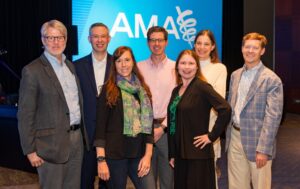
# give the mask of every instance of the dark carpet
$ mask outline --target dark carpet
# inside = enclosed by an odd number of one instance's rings
[[[300,189],[300,115],[294,114],[286,114],[285,118],[282,124],[279,129],[277,137],[277,154],[272,166],[272,189]],[[226,155],[223,150],[222,156],[218,163],[221,169],[221,176],[219,182],[219,189],[228,189],[227,172],[227,159]],[[224,141],[222,141],[223,145],[224,147]],[[224,150],[224,148],[221,149]]]
[[[277,154],[276,158],[273,162],[272,189],[300,189],[300,115],[294,114],[286,114],[283,124],[280,127],[277,138]],[[36,184],[37,178],[35,170],[31,168],[28,161],[22,153],[19,141],[17,126],[17,120],[14,118],[0,118],[0,147],[1,151],[0,162],[0,188],[14,188],[12,189],[26,188],[25,185],[32,184]],[[227,164],[226,155],[223,151],[221,158],[218,163],[221,169],[221,176],[219,180],[219,189],[228,189],[227,182]],[[9,186],[15,186],[13,187],[7,187]]]

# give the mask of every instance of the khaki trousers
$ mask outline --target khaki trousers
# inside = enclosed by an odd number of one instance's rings
[[[231,130],[231,140],[229,145],[228,154],[228,173],[229,189],[251,189],[251,183],[253,188],[254,189],[271,189],[271,170],[272,160],[269,160],[265,166],[259,169],[256,168],[256,162],[252,162],[248,160],[242,146],[241,141],[240,132],[233,128]]]

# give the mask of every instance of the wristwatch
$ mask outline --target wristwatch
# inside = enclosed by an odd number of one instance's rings
[[[160,124],[160,126],[163,130],[165,134],[166,133],[168,132],[168,127],[166,125]]]
[[[106,158],[103,156],[99,156],[95,159],[97,159],[97,162],[102,162],[106,161]]]

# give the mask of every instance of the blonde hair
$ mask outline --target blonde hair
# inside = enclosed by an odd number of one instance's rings
[[[265,36],[261,34],[256,32],[251,32],[253,33],[249,33],[247,34],[243,37],[242,46],[244,46],[246,40],[259,40],[261,43],[261,47],[264,48],[265,48],[265,47],[267,44],[267,40]]]

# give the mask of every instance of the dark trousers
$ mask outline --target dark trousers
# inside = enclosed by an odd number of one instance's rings
[[[81,174],[81,189],[94,189],[94,186],[95,178],[97,175],[97,164],[95,147],[91,146],[90,147],[91,151],[85,151],[84,153],[82,165]],[[99,183],[99,189],[106,189],[106,182],[102,180],[100,180]]]
[[[138,165],[140,161],[140,158],[134,158],[130,159],[125,159],[117,160],[107,159],[107,163],[109,168],[110,174],[110,178],[108,182],[107,183],[107,188],[110,189],[126,189],[127,179],[127,175],[130,178],[136,189],[142,189],[141,184],[141,178],[138,177]]]

